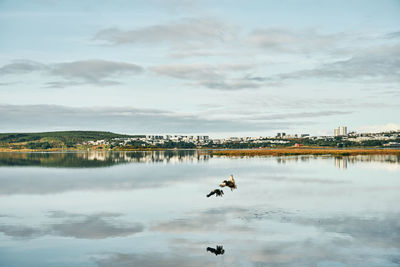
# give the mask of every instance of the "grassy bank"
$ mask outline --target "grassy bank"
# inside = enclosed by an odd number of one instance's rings
[[[400,149],[362,149],[364,148],[356,149],[344,149],[328,148],[324,149],[320,148],[278,148],[276,149],[255,149],[233,150],[215,150],[211,152],[213,155],[234,156],[272,156],[295,155],[328,155],[339,156],[362,155],[400,155]]]

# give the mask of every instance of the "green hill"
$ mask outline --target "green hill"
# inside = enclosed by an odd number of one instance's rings
[[[114,138],[144,137],[141,135],[131,135],[119,134],[110,132],[98,131],[57,131],[55,132],[25,133],[0,133],[0,147],[5,147],[14,146],[17,148],[22,148],[45,149],[53,147],[72,147],[79,143],[92,140],[110,140]]]

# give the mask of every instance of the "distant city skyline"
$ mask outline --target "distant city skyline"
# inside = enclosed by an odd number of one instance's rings
[[[279,132],[294,134],[333,135],[333,129],[346,124],[348,131],[377,132],[400,129],[400,2],[395,0],[371,1],[356,0],[321,1],[317,0],[249,1],[126,0],[102,1],[2,0],[0,4],[0,31],[2,38],[0,45],[0,132],[36,132],[66,130],[94,130],[133,134],[172,134],[207,135],[213,138],[235,136],[272,136]]]

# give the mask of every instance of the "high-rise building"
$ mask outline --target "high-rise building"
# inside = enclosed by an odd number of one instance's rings
[[[339,134],[343,136],[343,135],[347,135],[347,127],[345,126],[340,126],[339,129]]]
[[[334,136],[339,136],[339,129],[334,129]]]
[[[347,127],[345,126],[341,126],[335,129],[334,130],[334,136],[343,136],[347,135]]]

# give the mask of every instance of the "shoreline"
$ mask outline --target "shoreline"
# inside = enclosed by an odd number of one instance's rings
[[[372,147],[368,148],[343,148],[321,147],[306,147],[302,148],[294,147],[290,147],[286,148],[275,148],[253,149],[214,149],[210,148],[194,149],[139,149],[109,150],[105,149],[101,150],[91,149],[87,150],[77,149],[49,149],[45,150],[35,149],[8,149],[0,148],[0,152],[13,152],[30,153],[34,152],[49,153],[66,153],[99,152],[140,152],[163,151],[185,151],[190,150],[205,151],[214,156],[274,156],[297,155],[325,155],[340,156],[363,155],[400,155],[400,148],[376,148]]]
[[[32,152],[46,152],[51,153],[58,152],[56,153],[63,152],[67,153],[70,152],[75,152],[79,153],[86,152],[141,152],[160,151],[177,151],[198,150],[213,150],[208,148],[200,149],[166,149],[160,148],[138,149],[72,149],[60,149],[56,148],[48,149],[12,149],[0,148],[0,153],[3,152],[27,152],[25,153]]]
[[[265,149],[259,149],[227,150],[213,150],[210,154],[217,156],[269,156],[304,155],[323,155],[342,156],[365,155],[400,155],[400,149],[388,148],[329,148],[309,147],[307,148],[287,148]]]

